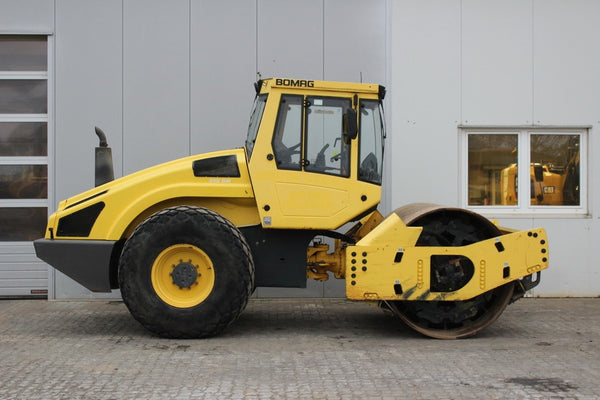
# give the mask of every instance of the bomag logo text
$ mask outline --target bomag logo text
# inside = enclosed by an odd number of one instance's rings
[[[283,79],[276,79],[276,85],[281,86],[302,87],[314,87],[314,81],[310,80],[303,80]]]

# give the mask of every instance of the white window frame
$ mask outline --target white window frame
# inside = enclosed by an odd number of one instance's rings
[[[459,189],[460,203],[462,207],[489,216],[507,217],[540,216],[546,215],[553,216],[588,216],[590,212],[588,205],[589,182],[588,175],[588,147],[590,126],[548,127],[527,126],[495,127],[485,127],[459,126],[459,158],[460,162],[459,173],[460,180]],[[500,205],[468,205],[468,136],[473,134],[516,134],[518,138],[518,183],[519,189],[518,204],[506,206]],[[567,206],[531,205],[529,200],[531,192],[530,183],[530,138],[531,134],[558,135],[580,134],[580,205],[574,206]]]

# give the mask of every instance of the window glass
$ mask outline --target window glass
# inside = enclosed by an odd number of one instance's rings
[[[351,107],[350,99],[319,97],[307,97],[306,119],[305,170],[308,171],[345,176],[349,176],[350,147],[344,137],[344,125],[343,121],[346,110]]]
[[[0,241],[31,241],[43,237],[46,225],[48,211],[46,207],[0,207],[0,224],[3,228],[0,231]]]
[[[580,205],[580,134],[531,134],[530,139],[531,181],[531,204],[541,206]]]
[[[34,79],[7,79],[5,80],[0,80],[0,114],[47,114],[47,81]]]
[[[486,205],[516,205],[518,199],[516,191],[517,187],[518,134],[468,134],[468,205],[475,206]]]
[[[47,165],[0,165],[0,199],[45,199],[47,196]]]
[[[0,228],[0,241],[30,241],[43,236],[48,213],[48,92],[48,43],[47,36],[35,35],[0,35]]]
[[[0,157],[31,156],[47,156],[47,126],[46,122],[0,122]]]
[[[14,35],[0,35],[0,71],[47,71],[47,40],[46,36]]]
[[[534,129],[530,128],[504,132],[500,129],[489,133],[466,132],[467,154],[467,177],[468,192],[466,196],[467,205],[476,207],[499,206],[509,206],[511,211],[535,212],[536,207],[550,213],[587,213],[586,191],[585,148],[587,141],[587,133],[585,129],[560,130],[555,128],[543,129]],[[502,212],[500,208],[496,208],[497,212]]]
[[[381,184],[382,180],[383,156],[383,124],[378,101],[363,100],[360,104],[360,128],[359,139],[360,143],[359,152],[359,160],[358,179],[377,184]]]
[[[283,95],[281,98],[272,144],[278,168],[284,169],[301,170],[300,159],[302,139],[302,120],[303,96]]]
[[[252,157],[251,156],[255,142],[262,117],[265,108],[267,97],[266,93],[265,95],[261,95],[256,98],[254,107],[251,116],[248,128],[247,140],[246,141],[246,146],[248,157]]]

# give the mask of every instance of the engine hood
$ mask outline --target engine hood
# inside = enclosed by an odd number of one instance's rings
[[[60,202],[57,211],[50,217],[46,234],[47,238],[57,237],[66,238],[85,238],[105,240],[118,240],[130,222],[147,209],[164,202],[172,201],[176,198],[208,198],[253,199],[254,195],[249,177],[244,148],[201,154],[183,158],[154,166],[109,182]]]

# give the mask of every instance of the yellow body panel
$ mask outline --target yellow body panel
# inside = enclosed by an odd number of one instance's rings
[[[274,152],[271,142],[277,118],[278,107],[282,93],[312,96],[332,96],[353,100],[355,95],[360,99],[378,99],[379,85],[315,81],[293,81],[282,79],[270,79],[262,81],[261,94],[268,94],[267,103],[249,164],[250,172],[262,225],[266,228],[301,229],[336,229],[364,212],[377,206],[381,198],[381,186],[357,180],[358,160],[358,147],[355,139],[351,148],[350,177],[343,177],[319,173],[278,169],[275,161],[272,156]]]
[[[536,229],[511,233],[462,247],[414,247],[422,228],[416,227],[407,227],[397,215],[393,213],[363,239],[354,245],[346,247],[346,294],[349,299],[360,300],[466,300],[505,284],[548,268],[548,245],[544,229]],[[450,292],[430,292],[430,260],[433,255],[455,255],[469,258],[475,267],[472,279],[464,286],[458,290]],[[398,253],[402,253],[401,260],[396,262]]]
[[[69,239],[58,235],[57,226],[61,218],[102,201],[105,206],[95,223],[87,239],[106,240],[118,240],[124,237],[149,215],[164,208],[182,204],[204,206],[221,214],[238,226],[257,225],[259,221],[245,158],[245,151],[240,149],[191,156],[152,167],[115,180],[61,202],[58,209],[49,219],[48,227],[53,229],[54,237]],[[241,177],[197,177],[193,174],[192,163],[197,160],[221,156],[236,155]],[[46,238],[50,238],[50,231],[46,230]]]

